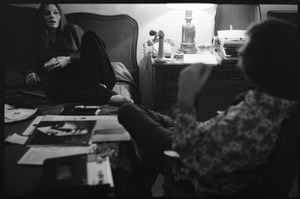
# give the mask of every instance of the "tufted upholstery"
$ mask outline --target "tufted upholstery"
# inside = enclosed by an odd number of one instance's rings
[[[138,71],[138,67],[136,59],[136,51],[138,35],[138,24],[134,19],[127,15],[117,15],[109,16],[101,15],[90,13],[72,13],[66,15],[68,21],[72,23],[76,24],[83,28],[84,31],[93,30],[104,41],[106,45],[106,49],[109,57],[112,62],[122,62],[127,68],[131,74],[137,86],[139,81]]]

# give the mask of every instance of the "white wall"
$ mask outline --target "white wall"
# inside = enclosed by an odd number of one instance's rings
[[[175,50],[180,47],[181,37],[181,27],[185,22],[184,18],[185,14],[185,10],[172,10],[167,8],[166,4],[144,4],[140,3],[138,4],[61,4],[62,8],[66,13],[79,12],[88,12],[105,15],[126,14],[136,19],[139,26],[139,31],[137,51],[137,60],[140,70],[140,86],[142,93],[143,104],[147,106],[150,104],[151,98],[150,74],[145,72],[145,62],[143,52],[143,43],[149,39],[150,39],[149,32],[151,29],[164,31],[166,37],[173,39],[175,43]],[[215,8],[210,8],[202,11],[194,11],[192,23],[196,26],[196,37],[195,41],[197,46],[202,44],[211,42],[214,20]],[[261,6],[262,14],[262,19],[266,19],[266,14],[268,10],[297,10],[297,5],[272,5],[264,4]],[[40,4],[17,4],[17,6],[28,6],[37,8]]]

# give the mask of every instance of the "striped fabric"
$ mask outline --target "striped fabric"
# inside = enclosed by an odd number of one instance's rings
[[[172,118],[163,115],[159,113],[154,112],[147,108],[142,106],[136,106],[138,105],[128,103],[123,105],[119,110],[118,115],[118,120],[130,134],[132,137],[144,151],[153,152],[163,152],[164,150],[171,149],[171,145],[172,145],[171,141],[173,132],[170,128],[174,127],[174,122]]]

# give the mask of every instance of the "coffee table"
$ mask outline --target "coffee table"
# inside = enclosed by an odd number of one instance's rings
[[[6,142],[4,144],[4,172],[5,192],[5,196],[9,197],[20,196],[32,196],[36,194],[35,190],[40,186],[42,173],[42,166],[30,165],[21,165],[17,164],[18,161],[29,148],[24,145],[14,144]],[[108,192],[106,191],[102,193],[97,192],[97,194],[102,194],[105,196],[140,196],[145,194],[142,187],[141,188],[136,178],[136,174],[139,162],[136,155],[135,148],[132,141],[124,141],[120,142],[100,143],[97,145],[99,150],[101,150],[105,147],[112,147],[116,149],[114,154],[110,158],[115,188]],[[5,124],[4,131],[4,138],[15,133],[21,135],[22,133],[32,121],[35,118],[33,117],[24,121],[11,124]],[[63,105],[47,105],[44,104],[36,106],[40,108],[37,115],[42,115],[51,114],[55,115],[60,113]],[[79,193],[89,197],[90,192],[87,190]],[[77,194],[76,190],[69,191]]]

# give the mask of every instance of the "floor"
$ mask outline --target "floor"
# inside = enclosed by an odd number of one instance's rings
[[[162,183],[164,179],[165,178],[161,175],[159,175],[156,180],[152,188],[152,193],[153,197],[162,197],[163,195]]]
[[[290,194],[289,195],[290,198],[298,198],[298,177],[296,177],[293,187],[291,190]]]
[[[163,197],[163,194],[162,183],[164,179],[165,178],[161,175],[159,175],[156,180],[152,188],[152,193],[153,197]],[[293,186],[290,192],[289,197],[292,198],[297,198],[298,196],[298,178],[296,178]]]

